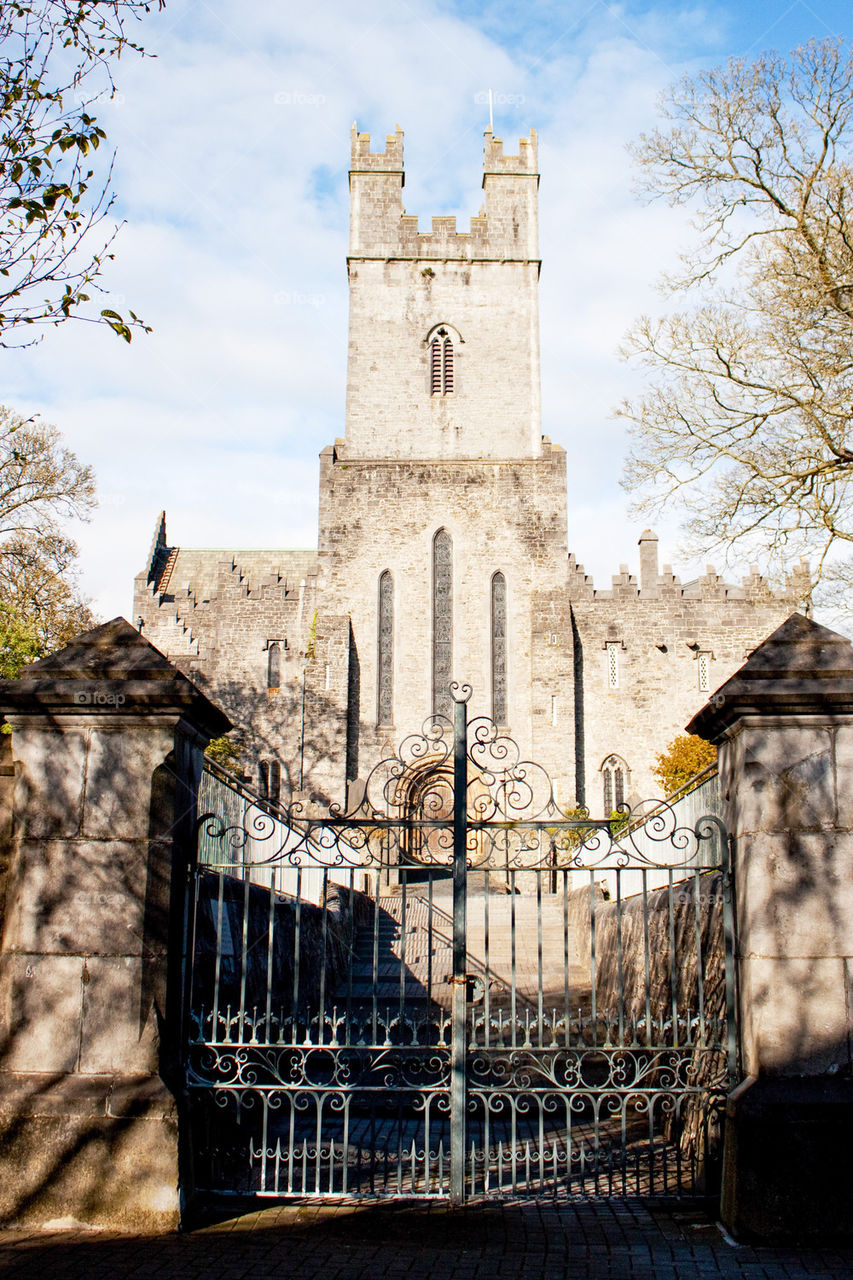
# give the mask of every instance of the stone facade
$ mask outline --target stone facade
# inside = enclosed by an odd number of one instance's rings
[[[351,169],[350,318],[345,435],[321,453],[318,551],[211,551],[169,546],[162,516],[147,565],[136,581],[134,616],[148,638],[219,702],[244,732],[244,768],[282,797],[345,803],[349,784],[364,778],[384,751],[446,704],[447,677],[472,684],[471,715],[491,715],[552,775],[561,804],[586,803],[592,811],[654,793],[653,760],[706,699],[792,610],[802,592],[802,578],[776,596],[754,572],[738,587],[723,582],[713,570],[691,584],[658,567],[657,538],[647,530],[639,540],[640,581],[623,565],[608,591],[597,590],[567,547],[566,452],[541,434],[538,318],[537,145],[535,132],[506,157],[501,140],[485,133],[484,208],[464,233],[440,216],[425,233],[403,209],[402,133],[399,129],[373,154],[369,135],[353,132]]]

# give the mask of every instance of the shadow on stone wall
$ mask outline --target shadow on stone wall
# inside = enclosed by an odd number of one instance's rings
[[[306,688],[304,710],[301,685],[284,686],[271,696],[266,690],[247,688],[238,681],[210,683],[202,672],[193,671],[193,680],[222,707],[237,728],[233,738],[244,748],[238,769],[242,768],[251,786],[258,786],[257,760],[277,760],[281,767],[281,803],[286,805],[295,797],[308,793],[313,803],[327,808],[332,802],[341,803],[345,798],[340,792],[347,765],[348,713],[318,690]],[[358,759],[351,751],[351,763]]]
[[[621,1015],[625,1023],[622,1043],[692,1046],[682,1083],[691,1090],[726,1091],[726,1060],[725,1045],[726,994],[722,874],[714,871],[639,896],[598,905],[595,911],[597,1007],[604,1012],[607,1028]],[[674,1083],[673,1108],[667,1113],[664,1129],[668,1141],[677,1142],[686,1166],[697,1169],[697,1188],[710,1192],[719,1189],[722,1163],[722,1118],[718,1109],[710,1109],[700,1091],[677,1097],[680,1076],[664,1061],[645,1084],[665,1091],[669,1082]]]
[[[4,886],[7,904],[1,961],[2,1020],[0,1024],[0,1217],[4,1222],[103,1221],[137,1230],[177,1224],[177,1095],[180,1091],[178,1033],[170,1024],[172,994],[168,990],[169,951],[174,941],[173,881],[183,873],[175,864],[178,831],[193,821],[181,803],[181,783],[172,757],[151,772],[144,743],[135,745],[122,761],[120,744],[113,755],[68,733],[58,722],[53,748],[30,758],[18,792],[21,811],[28,810],[26,835],[14,851]],[[147,833],[134,815],[150,796]]]

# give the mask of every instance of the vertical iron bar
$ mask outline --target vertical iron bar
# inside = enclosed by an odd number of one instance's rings
[[[543,872],[541,866],[535,872],[537,890],[536,894],[537,918],[537,1047],[543,1048],[543,948],[542,925],[542,882]]]
[[[674,889],[673,872],[671,867],[668,872],[668,893],[667,897],[668,907],[669,935],[669,973],[671,994],[672,1041],[673,1047],[679,1047],[678,1008],[678,993],[676,971],[676,947],[674,905]]]
[[[246,1000],[248,968],[248,939],[250,908],[250,893],[251,883],[248,868],[243,864],[243,881],[244,893],[241,950],[241,971],[239,1017],[239,1043],[243,1042],[245,1031]]]
[[[374,899],[374,922],[372,960],[372,1044],[375,1048],[378,1043],[378,971],[379,961],[380,883],[381,871],[378,867],[375,874]]]
[[[265,1042],[271,1042],[271,1016],[273,987],[274,941],[276,898],[274,886],[275,882],[275,874],[274,870],[270,880],[269,895],[268,941],[267,954],[266,979]]]
[[[300,970],[301,948],[302,869],[301,865],[297,868],[296,885],[296,901],[294,915],[294,950],[293,973],[293,988],[291,1014],[291,1040],[292,1044],[297,1044],[297,1021],[299,1013]]]
[[[623,905],[622,894],[621,869],[617,868],[615,872],[616,882],[616,915],[617,937],[617,974],[618,1006],[618,1045],[621,1049],[625,1043],[625,1030],[624,1021],[625,1013],[624,964],[623,949],[622,916]]]
[[[645,1042],[647,1046],[652,1045],[651,983],[650,933],[648,907],[648,874],[645,868],[641,871],[642,883],[643,927],[644,953],[645,1012]]]
[[[467,702],[454,700],[454,794],[453,859],[453,974],[450,1120],[451,1124],[450,1179],[450,1199],[452,1204],[461,1205],[465,1197],[466,1009],[466,894],[467,860]]]
[[[702,1045],[706,1045],[705,1034],[704,1001],[704,977],[703,968],[704,958],[702,942],[702,923],[700,870],[694,871],[694,896],[696,940],[697,992],[697,1010],[699,1033]],[[712,904],[709,898],[708,907],[709,921],[712,908]]]
[[[357,935],[354,880],[355,872],[351,867],[349,875],[349,918],[350,942],[347,969],[347,994],[345,1043],[348,1047],[351,1043],[352,1008],[353,994],[353,973]],[[344,1180],[346,1180],[346,1144],[344,1154]],[[346,1117],[348,1123],[348,1111]]]
[[[214,982],[213,1019],[211,1034],[214,1041],[218,1040],[219,1024],[219,1011],[223,935],[224,891],[225,875],[221,869],[218,874],[216,941],[216,948]]]
[[[487,867],[484,877],[484,980],[483,1045],[487,1049],[490,1045],[490,989],[489,918],[490,890],[490,873]],[[488,1142],[486,1142],[486,1151],[488,1154]],[[485,1167],[488,1169],[488,1155]]]
[[[590,899],[589,903],[590,917],[590,959],[592,1044],[597,1046],[597,1000],[596,985],[597,981],[596,968],[596,941],[595,934],[596,912],[595,894],[594,871],[590,868]]]
[[[564,965],[564,1044],[568,1048],[570,1032],[570,964],[569,941],[568,890],[568,873],[564,870],[562,874],[563,886],[563,921]]]
[[[517,1044],[517,983],[516,960],[516,871],[514,867],[510,874],[510,923],[511,945],[511,998],[510,1007],[511,1029],[511,1044],[514,1049]]]
[[[323,867],[323,886],[321,900],[321,957],[319,999],[318,1043],[322,1045],[325,1041],[326,984],[327,979],[328,939],[328,867]],[[318,1181],[319,1179],[319,1164],[318,1166]]]
[[[723,891],[723,911],[725,958],[727,1062],[730,1087],[736,1083],[738,1074],[738,1049],[736,1019],[735,921],[734,904],[733,851],[734,839],[721,829],[719,833]]]
[[[399,1021],[400,1033],[402,1036],[405,1019],[406,977],[407,911],[407,896],[408,878],[405,868],[401,873],[402,880],[401,891],[400,934],[399,969]]]

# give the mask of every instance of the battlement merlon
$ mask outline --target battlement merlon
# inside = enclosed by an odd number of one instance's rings
[[[394,134],[386,135],[386,145],[384,152],[370,153],[371,134],[367,133],[360,133],[355,122],[352,126],[351,157],[351,170],[350,177],[361,172],[398,174],[401,178],[401,187],[404,181],[403,142],[404,137],[403,130],[397,124]]]
[[[355,124],[352,135],[352,167],[350,173],[350,260],[404,260],[521,261],[538,263],[538,152],[536,131],[519,141],[518,155],[504,157],[502,140],[486,130],[483,169],[484,208],[470,219],[470,231],[457,231],[453,216],[433,216],[431,230],[420,232],[417,217],[406,214],[401,200],[404,181],[403,156],[403,132],[398,125],[394,135],[388,135],[384,152],[372,153],[370,133],[359,133]]]
[[[484,136],[484,166],[483,187],[486,188],[486,181],[489,176],[519,176],[535,179],[537,186],[539,181],[538,160],[538,137],[535,129],[531,129],[530,136],[519,140],[519,151],[517,155],[506,156],[503,152],[503,140],[493,135],[491,129],[486,129]]]

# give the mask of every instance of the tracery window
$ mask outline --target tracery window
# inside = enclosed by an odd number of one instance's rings
[[[378,725],[391,725],[393,720],[393,580],[390,571],[385,570],[381,575],[379,581],[378,626],[378,651],[377,656],[378,678],[377,718]]]
[[[605,760],[601,770],[603,783],[603,816],[608,819],[610,814],[619,810],[625,801],[625,797],[628,774],[627,764],[621,758],[615,755],[611,755]]]
[[[492,664],[492,717],[497,725],[507,725],[507,638],[506,581],[502,572],[498,571],[493,575],[491,583],[491,642]]]
[[[433,539],[433,609],[432,662],[433,708],[434,714],[452,715],[452,701],[449,688],[452,677],[452,539],[446,529],[440,529]]]
[[[280,800],[281,788],[281,768],[279,760],[261,760],[258,765],[259,777],[259,784],[258,789],[261,797],[277,804]]]
[[[452,394],[454,387],[454,352],[452,339],[446,329],[442,328],[436,332],[430,343],[430,390],[432,395],[445,395]]]

